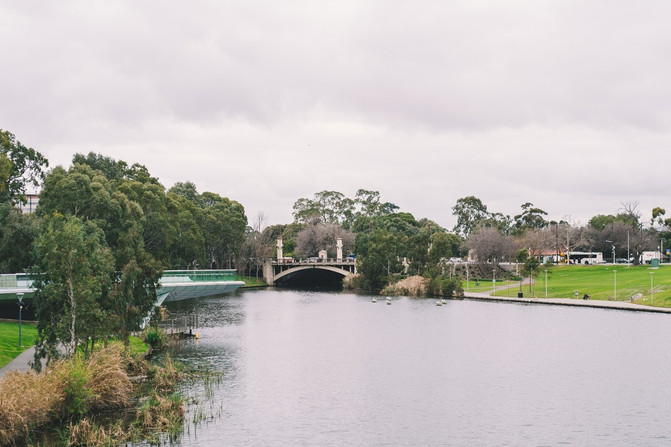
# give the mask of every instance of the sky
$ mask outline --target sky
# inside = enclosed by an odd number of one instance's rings
[[[0,127],[48,158],[51,166],[70,167],[73,154],[93,152],[146,167],[167,188],[178,182],[192,181],[200,192],[211,191],[242,203],[250,222],[263,216],[265,224],[291,223],[293,202],[324,190],[338,191],[351,198],[359,188],[380,191],[381,198],[420,218],[428,218],[449,229],[456,223],[451,209],[459,198],[476,195],[491,211],[515,216],[527,201],[548,212],[548,220],[565,220],[581,226],[596,214],[616,214],[626,204],[637,204],[643,221],[649,220],[653,206],[671,210],[669,162],[671,158],[671,3],[664,0],[350,0],[140,1],[64,0],[57,2],[0,0]]]

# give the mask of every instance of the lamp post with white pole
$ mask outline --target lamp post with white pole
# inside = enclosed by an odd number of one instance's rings
[[[654,305],[654,301],[653,284],[653,273],[655,272],[650,272],[650,281],[651,287],[650,285],[651,301],[651,305]]]
[[[616,277],[617,272],[618,271],[614,270],[614,294],[613,298],[616,302],[617,300],[617,294]]]

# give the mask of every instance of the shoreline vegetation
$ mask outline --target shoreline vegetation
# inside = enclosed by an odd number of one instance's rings
[[[583,299],[586,293],[591,301],[626,302],[650,307],[671,308],[671,265],[663,265],[657,268],[646,265],[605,265],[582,266],[550,265],[541,266],[537,274],[531,278],[510,276],[506,278],[498,278],[495,285],[493,278],[471,277],[468,281],[462,277],[450,296],[443,289],[432,284],[435,279],[419,276],[397,277],[378,293],[382,295],[388,295],[432,298],[449,296],[458,297],[466,295],[479,296],[489,296],[493,298],[516,298],[520,292],[526,298],[535,298],[540,304],[545,299]],[[356,290],[356,279],[345,285],[346,290]]]
[[[190,374],[178,363],[173,361],[168,353],[160,359],[151,361],[146,358],[152,348],[137,339],[128,350],[118,341],[95,350],[87,359],[81,352],[69,359],[55,361],[41,373],[10,371],[0,381],[0,445],[22,445],[37,442],[41,444],[43,438],[53,445],[88,445],[95,446],[116,445],[126,442],[146,440],[155,444],[165,437],[175,439],[183,429],[186,399],[175,391],[176,385]]]

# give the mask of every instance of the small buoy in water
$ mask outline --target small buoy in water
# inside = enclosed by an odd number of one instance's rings
[[[199,339],[199,334],[197,331],[195,334],[195,338],[198,339]]]
[[[437,300],[436,303],[437,306],[442,306],[442,302],[439,300]]]
[[[386,299],[386,303],[387,305],[391,305],[392,303],[392,301],[390,297],[387,297]]]
[[[371,302],[376,303],[376,301],[377,301],[375,297],[374,296],[371,300]]]

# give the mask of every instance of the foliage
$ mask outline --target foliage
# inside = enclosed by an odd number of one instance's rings
[[[347,254],[353,252],[355,236],[352,232],[343,229],[336,224],[328,223],[324,224],[317,222],[313,222],[306,225],[304,229],[297,234],[295,239],[296,245],[295,252],[296,256],[301,257],[317,256],[320,250],[326,250],[328,258],[335,258],[337,250],[336,243],[338,238],[342,238],[343,248],[343,253]]]
[[[106,348],[95,352],[88,361],[78,357],[68,361],[57,361],[42,374],[37,374],[31,371],[22,373],[17,371],[10,372],[0,382],[0,445],[10,445],[27,436],[30,430],[57,420],[76,418],[93,410],[125,407],[129,405],[132,389],[130,381],[124,369],[126,362],[122,348],[117,344],[113,344]]]
[[[38,234],[38,220],[34,214],[24,214],[16,207],[12,206],[9,202],[0,203],[0,273],[14,273],[27,271],[34,263],[32,246]]]
[[[293,210],[294,222],[304,224],[317,220],[322,223],[331,223],[339,225],[346,229],[350,229],[358,218],[376,217],[393,213],[399,208],[391,202],[381,202],[379,192],[362,189],[358,189],[354,199],[345,197],[342,193],[335,191],[322,191],[315,194],[313,199],[301,198],[294,203]]]
[[[44,177],[44,171],[48,166],[48,161],[42,154],[32,148],[27,147],[17,140],[14,135],[9,132],[0,130],[0,202],[9,202],[13,204],[21,203],[25,201],[26,185],[38,186]]]
[[[453,231],[465,239],[469,234],[485,221],[491,217],[486,205],[478,198],[474,196],[468,196],[463,198],[458,199],[456,203],[452,208],[453,214],[458,219]]]
[[[109,324],[111,316],[103,298],[109,296],[113,267],[109,249],[105,246],[102,232],[92,222],[84,222],[73,216],[55,215],[46,219],[43,230],[36,242],[37,264],[37,279],[35,283],[35,302],[39,334],[36,349],[36,360],[55,352],[56,344],[65,343],[67,355],[73,355],[79,343],[90,338],[98,339],[102,337],[111,335],[112,329]]]
[[[165,332],[159,328],[149,327],[146,331],[144,337],[144,341],[148,344],[155,350],[160,350],[165,346],[167,339]]]
[[[518,231],[522,231],[526,229],[539,229],[544,228],[549,224],[544,218],[548,213],[537,207],[535,207],[532,203],[528,202],[521,205],[522,211],[519,215],[514,216],[515,226]]]
[[[447,297],[463,296],[463,289],[461,281],[459,279],[446,277],[443,276],[441,279],[441,284],[440,284],[442,296]]]

